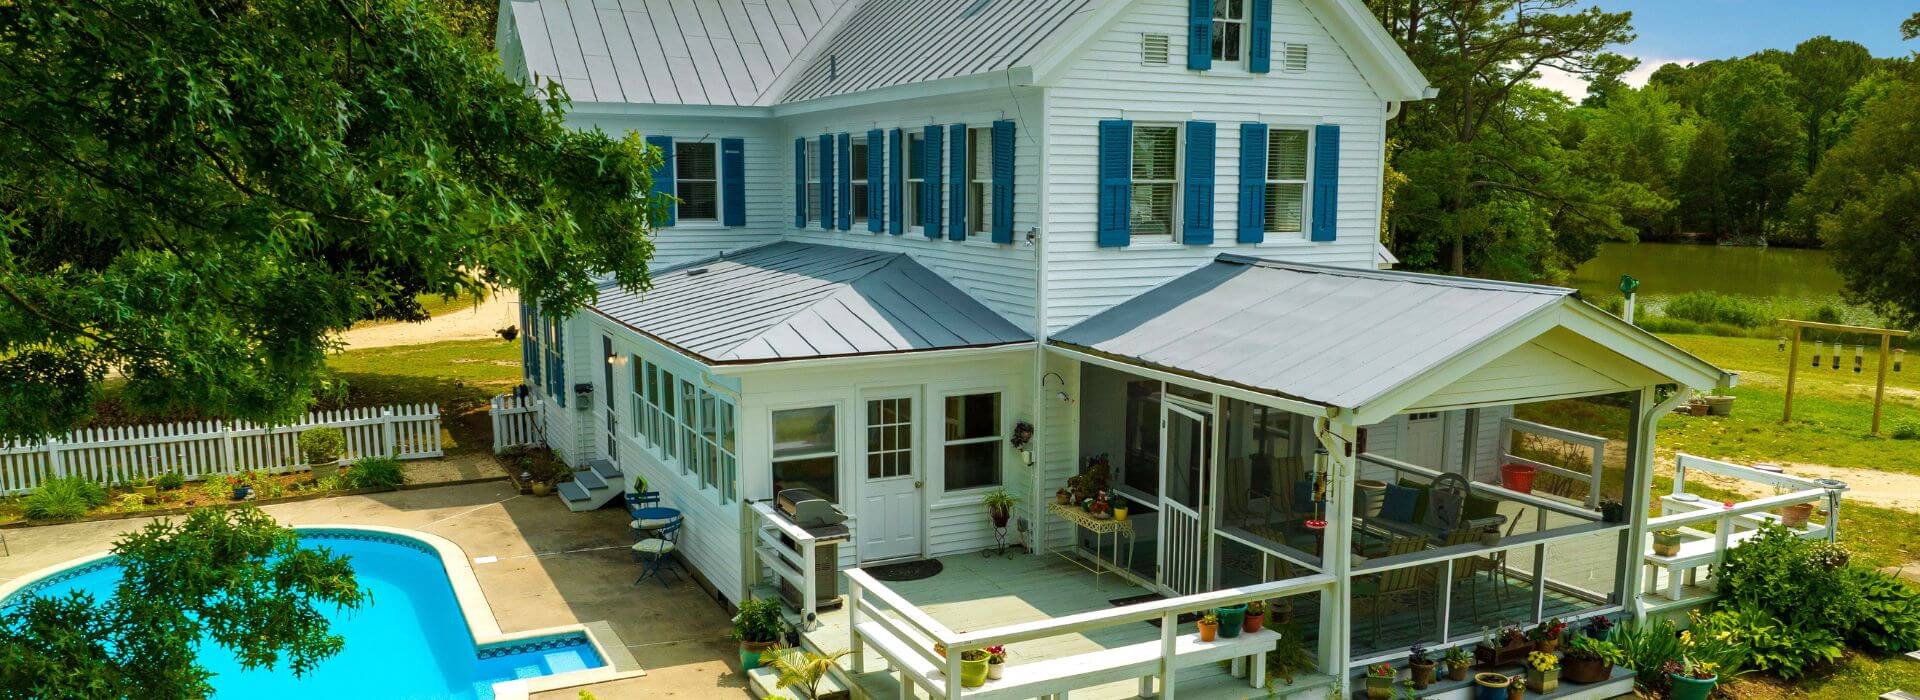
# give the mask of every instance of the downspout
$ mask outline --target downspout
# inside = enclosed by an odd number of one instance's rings
[[[1044,380],[1046,373],[1046,345],[1048,337],[1047,266],[1045,231],[1049,220],[1050,202],[1049,193],[1047,133],[1050,110],[1049,91],[1044,87],[1038,87],[1040,106],[1040,123],[1035,127],[1024,128],[1019,131],[1038,134],[1036,141],[1038,198],[1037,219],[1030,231],[1033,235],[1028,239],[1034,249],[1034,296],[1033,333],[1035,340],[1032,380],[1033,392],[1032,402],[1033,419],[1036,426],[1043,425],[1047,401]],[[1029,467],[1030,475],[1029,502],[1032,541],[1029,554],[1036,554],[1047,549],[1047,519],[1043,510],[1046,458],[1053,450],[1040,451],[1041,443],[1037,440],[1030,448],[1039,453]],[[1073,444],[1069,439],[1077,440],[1077,436],[1043,436],[1052,449],[1062,449]],[[1010,88],[1018,112],[1019,94]],[[1076,449],[1071,458],[1078,461]]]
[[[1386,114],[1384,118],[1385,121],[1391,121],[1399,116],[1401,111],[1403,102],[1399,101],[1388,101],[1386,108]]]

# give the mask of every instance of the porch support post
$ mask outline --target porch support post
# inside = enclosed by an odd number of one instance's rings
[[[1322,596],[1320,604],[1319,655],[1322,673],[1346,679],[1352,653],[1350,612],[1351,584],[1352,497],[1355,475],[1355,442],[1357,431],[1351,412],[1325,418],[1317,437],[1327,453],[1328,484],[1323,547],[1321,553],[1324,572],[1332,576],[1333,584]]]
[[[1478,460],[1478,439],[1481,408],[1469,408],[1464,410],[1463,415],[1461,461],[1459,473],[1470,482],[1475,480]],[[1502,444],[1499,449],[1503,451],[1509,447]]]
[[[1655,437],[1658,420],[1687,397],[1683,387],[1678,387],[1666,401],[1658,400],[1655,386],[1645,386],[1638,391],[1631,404],[1632,419],[1628,424],[1626,489],[1622,499],[1629,525],[1618,549],[1619,582],[1618,589],[1623,598],[1622,603],[1637,621],[1645,617],[1639,599],[1642,594],[1644,568],[1643,563],[1652,495]]]

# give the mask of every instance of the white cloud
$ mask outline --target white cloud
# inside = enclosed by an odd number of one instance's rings
[[[1540,76],[1534,81],[1538,85],[1561,92],[1577,103],[1587,95],[1587,82],[1576,75],[1550,68],[1540,70]],[[1644,86],[1656,70],[1662,66],[1671,63],[1690,64],[1700,62],[1702,59],[1639,56],[1640,62],[1636,68],[1623,76],[1624,81],[1635,87]]]

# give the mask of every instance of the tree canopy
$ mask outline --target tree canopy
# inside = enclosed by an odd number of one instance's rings
[[[648,283],[651,170],[660,160],[635,137],[572,129],[562,124],[563,90],[550,84],[538,98],[500,72],[493,56],[448,29],[436,9],[413,0],[372,3],[290,0],[19,0],[0,10],[0,181],[0,439],[41,436],[83,424],[105,378],[124,377],[124,395],[137,411],[191,407],[206,415],[273,421],[290,419],[336,387],[323,368],[332,335],[363,319],[421,319],[418,294],[452,295],[503,285],[552,310],[569,311],[590,297],[598,274],[635,289]]]
[[[58,598],[30,594],[7,605],[0,617],[0,699],[114,698],[169,700],[209,696],[212,674],[197,662],[196,646],[204,640],[232,652],[244,668],[284,667],[299,675],[343,649],[344,640],[331,632],[321,606],[358,608],[366,599],[346,558],[320,549],[301,548],[296,533],[254,508],[227,510],[207,508],[189,513],[183,521],[159,520],[117,542],[112,551],[124,572],[112,598],[97,600],[80,590]]]

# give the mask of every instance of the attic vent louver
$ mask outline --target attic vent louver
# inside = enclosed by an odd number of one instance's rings
[[[1307,44],[1287,43],[1284,47],[1283,71],[1291,73],[1305,72],[1308,68],[1309,62],[1309,48]]]
[[[829,81],[837,80],[837,54],[829,54]]]
[[[1169,63],[1169,37],[1165,34],[1142,33],[1141,45],[1142,63],[1149,66],[1163,66]]]

